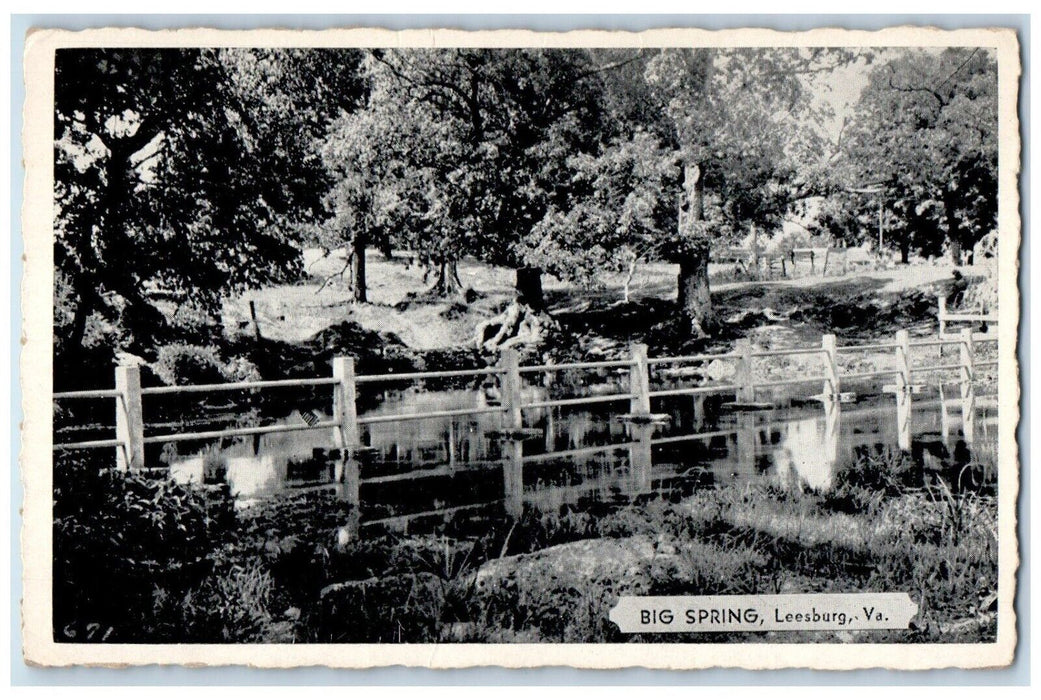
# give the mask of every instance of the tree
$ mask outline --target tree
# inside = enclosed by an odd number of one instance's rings
[[[370,91],[367,107],[373,128],[389,120],[398,134],[385,133],[386,138],[353,138],[354,147],[375,151],[395,142],[408,144],[395,168],[383,170],[364,187],[410,193],[401,201],[400,233],[426,262],[440,268],[436,292],[447,294],[457,290],[456,261],[465,254],[517,269],[517,295],[534,308],[542,307],[541,272],[534,230],[568,183],[561,170],[568,155],[593,149],[599,138],[602,110],[595,87],[599,69],[584,52],[559,50],[415,49],[371,52],[365,64]],[[336,131],[336,138],[348,140],[348,132]]]
[[[398,102],[386,101],[377,109],[364,109],[342,115],[331,124],[323,146],[323,158],[334,182],[326,198],[330,217],[321,228],[321,240],[328,250],[342,246],[349,250],[347,266],[352,270],[351,289],[355,302],[365,302],[367,298],[365,266],[365,250],[368,245],[378,245],[385,249],[392,248],[394,238],[409,240],[408,230],[413,224],[413,217],[422,218],[418,212],[430,178],[424,169],[414,167],[415,149],[422,149],[436,140],[420,133],[421,124],[411,118]]]
[[[663,50],[648,63],[646,79],[660,94],[666,105],[684,175],[676,238],[666,251],[666,257],[679,264],[678,312],[696,334],[709,332],[716,323],[710,300],[708,277],[709,240],[734,235],[750,227],[775,225],[790,203],[815,193],[814,167],[807,167],[820,153],[822,111],[826,107],[812,103],[808,88],[813,76],[825,74],[852,59],[851,52],[833,49],[739,49]],[[705,217],[708,194],[716,196],[716,215]]]
[[[624,301],[630,301],[630,283],[638,261],[657,258],[675,226],[675,203],[678,172],[673,151],[664,147],[655,135],[638,128],[632,135],[617,137],[605,145],[599,154],[576,154],[568,159],[571,175],[572,193],[561,209],[555,203],[534,229],[531,239],[538,241],[529,255],[529,260],[558,277],[585,284],[596,284],[605,269],[625,273]]]
[[[294,223],[313,217],[321,205],[314,187],[325,176],[314,144],[325,125],[327,111],[353,99],[353,52],[164,49],[74,50],[57,51],[55,75],[55,138],[56,266],[66,285],[67,318],[56,319],[65,342],[59,351],[79,349],[91,314],[101,314],[119,327],[124,347],[142,352],[171,333],[169,302],[214,312],[223,294],[284,278],[299,266],[299,252],[293,242]]]
[[[824,108],[810,104],[805,83],[809,75],[825,72],[848,58],[847,52],[764,50],[684,50],[639,51],[628,61],[606,52],[595,57],[618,68],[603,73],[605,96],[614,135],[594,156],[572,159],[580,186],[571,190],[571,199],[542,225],[557,224],[545,241],[570,243],[565,253],[584,251],[587,266],[631,267],[642,255],[679,263],[677,311],[680,322],[698,336],[711,331],[715,324],[708,281],[709,242],[742,237],[753,226],[776,226],[793,203],[816,194],[820,188]],[[556,254],[558,249],[543,241],[545,255]]]
[[[884,190],[885,208],[895,216],[895,235],[905,261],[910,248],[928,254],[937,252],[945,237],[955,262],[997,224],[997,65],[991,50],[951,48],[942,50],[914,50],[901,52],[875,68],[856,107],[844,152],[850,172],[861,181],[879,183]]]

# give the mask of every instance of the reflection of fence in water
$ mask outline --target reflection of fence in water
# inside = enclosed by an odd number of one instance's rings
[[[670,397],[734,396],[731,407],[736,410],[767,408],[771,402],[758,402],[761,391],[815,384],[819,392],[801,397],[818,402],[824,408],[820,460],[835,463],[842,402],[856,401],[856,394],[841,391],[841,383],[893,378],[882,390],[895,396],[897,444],[909,450],[913,397],[922,393],[926,385],[913,382],[915,374],[957,371],[957,380],[943,383],[959,386],[959,397],[951,401],[940,395],[943,412],[952,403],[960,407],[962,416],[975,417],[977,369],[998,363],[975,361],[976,345],[996,341],[996,337],[974,335],[967,328],[955,339],[935,338],[911,342],[906,331],[898,332],[894,342],[839,347],[834,336],[824,335],[820,346],[756,351],[740,340],[734,352],[648,359],[646,346],[636,344],[629,359],[521,366],[515,350],[504,351],[499,366],[484,369],[355,376],[353,358],[334,358],[332,377],[183,386],[141,387],[138,367],[117,367],[114,390],[77,391],[54,394],[56,400],[111,398],[116,402],[116,438],[54,445],[55,450],[114,448],[119,468],[143,469],[145,444],[208,440],[299,431],[329,431],[328,443],[340,449],[342,457],[332,472],[344,498],[360,506],[359,452],[363,449],[362,434],[403,436],[397,456],[411,462],[417,455],[413,444],[424,441],[422,422],[432,419],[466,417],[481,438],[466,442],[466,462],[483,455],[502,463],[503,495],[508,512],[516,512],[524,506],[524,465],[537,461],[569,459],[622,450],[627,456],[635,485],[648,483],[655,446],[710,437],[705,435],[655,437],[654,423],[665,421],[669,416],[651,413],[652,401]],[[294,425],[274,425],[144,436],[143,397],[149,395],[247,390],[294,386],[331,386],[333,397],[333,417]],[[418,397],[408,413],[385,413],[378,410],[357,415],[358,388],[381,383],[478,376],[495,377],[499,388],[496,400],[479,405],[435,406]],[[539,434],[557,446],[546,434],[528,427],[533,416],[565,407],[626,404],[627,412],[612,410],[626,426],[628,442],[605,445],[581,445],[581,424],[568,442],[577,446],[526,455],[524,442]],[[613,393],[551,399],[522,382],[525,375],[543,376],[584,370],[608,370],[629,375],[628,387]],[[664,366],[706,363],[731,362],[732,376],[724,383],[651,388],[652,374]],[[773,379],[757,377],[757,359],[800,355],[820,357],[820,374]],[[837,359],[840,354],[892,350],[893,368],[840,374]],[[911,360],[912,348],[957,346],[958,363],[915,368]],[[742,465],[754,458],[756,446],[748,431],[728,430],[737,435],[736,453]],[[975,419],[962,420],[963,438],[973,442]],[[500,454],[485,450],[489,433],[500,439]],[[452,462],[457,440],[451,435],[447,446]],[[790,466],[806,463],[807,458],[792,456]],[[402,425],[419,426],[403,430]]]

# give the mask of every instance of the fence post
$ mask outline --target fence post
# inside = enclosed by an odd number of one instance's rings
[[[338,424],[334,429],[334,444],[345,452],[356,449],[360,445],[357,421],[356,401],[355,363],[353,357],[334,357],[332,361],[333,378],[339,381],[334,385],[333,420]]]
[[[519,356],[515,348],[507,348],[502,351],[500,359],[501,383],[502,388],[501,395],[501,402],[504,413],[504,427],[508,430],[518,430],[523,427],[521,407],[521,384],[519,368]]]
[[[117,466],[118,470],[139,469],[144,468],[144,429],[140,374],[140,368],[136,366],[118,366],[115,370],[115,389],[121,393],[116,400],[116,439],[121,441],[122,445],[116,448]]]
[[[751,342],[747,339],[738,339],[735,344],[735,349],[739,356],[736,361],[735,366],[734,383],[736,387],[736,402],[741,403],[752,403],[755,399],[755,394],[751,350]]]
[[[653,425],[646,423],[640,424],[629,421],[627,429],[632,443],[628,451],[634,494],[645,493],[651,489],[651,471],[653,456],[652,449]],[[635,416],[649,416],[651,411],[649,381],[648,349],[646,345],[638,343],[631,346],[630,383],[630,415]]]
[[[974,441],[975,413],[974,366],[974,350],[972,332],[971,327],[961,330],[960,355],[960,363],[962,367],[962,375],[960,385],[961,391],[963,435],[965,442],[970,444]]]
[[[911,450],[911,404],[912,400],[910,347],[908,330],[899,330],[896,334],[896,368],[898,373],[895,390],[897,405],[897,421],[898,443],[899,448],[903,450]]]
[[[509,514],[519,517],[523,511],[523,437],[520,432],[523,427],[523,417],[521,409],[521,381],[519,369],[519,355],[513,347],[503,350],[500,358],[501,402],[504,411],[503,424],[507,434],[504,449],[503,477],[505,505]]]
[[[823,444],[825,452],[824,456],[829,465],[833,465],[837,459],[839,426],[840,398],[840,382],[837,361],[837,340],[835,334],[824,334],[821,343],[823,354],[823,370],[824,377],[822,397],[825,416],[825,431]]]
[[[838,403],[840,389],[838,368],[837,365],[837,340],[835,335],[831,334],[826,334],[822,336],[822,347],[824,358],[824,381],[823,392],[826,399],[830,399],[832,403]]]
[[[638,343],[631,346],[630,384],[630,392],[633,396],[630,400],[630,413],[640,415],[650,414],[649,378],[648,349],[646,345]]]
[[[352,507],[347,526],[352,537],[357,537],[360,529],[360,466],[357,460],[356,452],[360,445],[360,437],[357,422],[355,364],[354,357],[334,357],[332,361],[333,378],[339,381],[333,385],[333,420],[338,424],[334,429],[334,444],[341,449],[339,481],[342,485],[342,496]]]

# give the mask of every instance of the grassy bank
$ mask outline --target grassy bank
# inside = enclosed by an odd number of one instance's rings
[[[622,635],[606,616],[619,596],[799,592],[907,591],[921,608],[909,631],[661,636],[660,641],[775,641],[956,642],[994,639],[997,568],[996,510],[992,469],[973,463],[953,477],[924,472],[902,453],[866,454],[840,471],[830,493],[788,491],[766,484],[709,488],[686,498],[652,497],[620,508],[598,504],[551,513],[527,512],[517,521],[499,513],[471,514],[428,536],[373,535],[359,541],[346,537],[347,507],[335,498],[318,494],[271,500],[258,507],[237,511],[226,491],[194,488],[62,464],[55,474],[55,633],[58,640],[126,642],[280,642],[651,641],[651,636]]]

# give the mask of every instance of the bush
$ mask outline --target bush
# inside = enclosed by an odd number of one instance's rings
[[[214,349],[201,346],[182,343],[174,343],[160,348],[156,362],[152,366],[154,372],[163,383],[169,385],[218,383],[225,380],[224,366]]]
[[[910,455],[902,451],[887,447],[883,449],[862,450],[853,461],[845,462],[836,472],[833,489],[822,498],[822,505],[833,510],[854,513],[878,507],[884,499],[891,498],[904,494],[910,489],[924,486],[924,473]]]
[[[171,638],[178,639],[177,624],[167,625],[157,617],[156,604],[162,598],[181,600],[211,574],[215,555],[235,521],[233,502],[226,490],[204,490],[166,480],[152,480],[138,474],[90,468],[82,463],[56,463],[54,474],[53,553],[53,622],[56,641],[163,641],[156,635],[161,628],[170,627]]]

